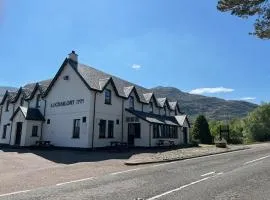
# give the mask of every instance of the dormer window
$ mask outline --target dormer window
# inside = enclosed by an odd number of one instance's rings
[[[38,94],[36,100],[36,108],[40,108],[41,100],[41,94]]]
[[[153,102],[149,102],[149,112],[152,113],[153,113]]]
[[[23,96],[20,100],[20,106],[23,106],[24,102]]]
[[[134,109],[134,98],[135,97],[131,96],[129,98],[129,109]]]
[[[111,90],[107,89],[105,89],[105,104],[111,104]]]
[[[9,110],[9,101],[7,101],[6,104],[5,111],[8,112]]]

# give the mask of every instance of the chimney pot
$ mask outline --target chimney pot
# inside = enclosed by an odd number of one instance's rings
[[[78,63],[78,56],[75,52],[74,49],[69,55],[69,59],[73,61],[74,62]]]

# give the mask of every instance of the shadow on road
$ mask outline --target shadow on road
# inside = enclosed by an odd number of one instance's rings
[[[131,148],[119,151],[119,149],[98,149],[94,150],[74,149],[49,148],[38,149],[40,148],[26,148],[4,147],[0,147],[0,150],[4,152],[15,152],[21,154],[27,153],[31,153],[56,163],[65,164],[72,164],[82,162],[94,162],[115,159],[120,159],[124,160],[129,159],[132,155],[140,153],[154,153],[167,151],[172,149],[168,147],[158,148]],[[181,147],[174,147],[173,149],[180,148]]]

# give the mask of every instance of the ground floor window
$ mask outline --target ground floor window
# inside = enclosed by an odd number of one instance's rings
[[[153,138],[159,138],[160,137],[159,130],[159,125],[157,124],[153,124]]]
[[[177,129],[179,127],[175,126],[163,125],[154,124],[153,127],[153,138],[178,138],[178,134]]]
[[[102,118],[99,123],[99,138],[105,138],[106,130],[106,120],[102,120]]]
[[[134,124],[135,130],[135,138],[141,138],[141,124],[140,123],[136,123]]]
[[[7,126],[8,125],[4,125],[3,128],[3,132],[2,139],[5,139],[6,138]]]
[[[114,136],[114,121],[110,120],[108,122],[108,138],[113,138]]]
[[[79,138],[80,136],[80,119],[74,119],[73,126],[73,138]]]
[[[32,137],[37,137],[38,135],[38,126],[33,126],[32,129]]]

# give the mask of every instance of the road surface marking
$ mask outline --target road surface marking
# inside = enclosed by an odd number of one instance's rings
[[[206,173],[201,175],[202,177],[214,174],[217,172],[213,171],[212,172]]]
[[[266,156],[253,160],[246,162],[243,164],[248,164],[253,163],[257,161],[259,161],[267,158],[270,157],[270,155]]]
[[[144,168],[135,168],[133,169],[122,171],[112,173],[109,175],[116,175],[125,173],[133,171],[136,171],[142,169],[146,169]]]
[[[94,177],[90,177],[90,178],[81,179],[67,182],[60,183],[56,184],[56,186],[60,186],[72,183],[83,182],[83,181],[92,180],[94,179]]]
[[[194,182],[190,183],[186,185],[184,185],[180,187],[166,192],[156,196],[152,197],[146,200],[153,200],[157,199],[161,197],[177,191],[179,191],[185,188],[198,183],[205,181],[210,178],[212,177],[207,177],[202,179],[201,179]]]
[[[8,196],[22,193],[26,193],[32,190],[25,190],[23,191],[19,191],[11,193],[3,194],[0,195],[0,197]]]
[[[147,199],[148,200],[154,200],[164,196],[170,194],[174,192],[179,191],[183,189],[198,183],[205,181],[209,179],[217,176],[223,174],[223,172],[221,172],[215,175],[211,176],[209,176],[204,178],[190,183],[182,186],[180,187],[166,192],[155,196]]]

